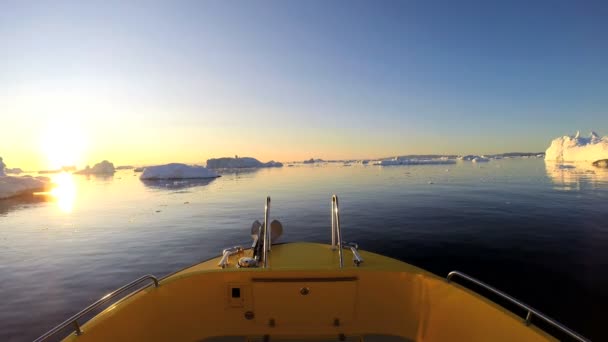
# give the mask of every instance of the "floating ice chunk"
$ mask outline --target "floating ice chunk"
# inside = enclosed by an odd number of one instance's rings
[[[236,156],[235,158],[226,157],[222,158],[212,159],[207,160],[207,167],[213,169],[221,169],[244,168],[252,168],[275,167],[281,167],[284,165],[280,162],[270,161],[265,164],[254,158],[248,157],[240,157]]]
[[[4,199],[21,195],[30,194],[34,192],[46,190],[50,185],[48,178],[41,177],[37,178],[29,176],[18,177],[10,176],[0,176],[0,199]]]
[[[83,170],[82,170],[75,172],[75,174],[90,175],[110,175],[115,173],[115,169],[113,163],[109,162],[106,160],[102,161],[102,162],[95,164],[93,168],[90,168],[87,164],[87,167]]]
[[[6,166],[3,161],[2,157],[0,157],[0,176],[5,176],[5,170]]]
[[[483,157],[478,156],[478,157],[473,158],[471,161],[474,163],[485,162],[489,162],[490,159]]]
[[[172,163],[170,164],[146,167],[140,177],[140,179],[145,180],[177,179],[192,179],[215,178],[220,176],[214,171],[202,166],[194,166],[177,163]]]
[[[574,136],[565,136],[557,138],[552,141],[550,146],[545,153],[545,160],[551,161],[564,162],[591,161],[591,162],[603,159],[608,159],[608,137],[600,138],[595,132],[591,132],[589,138],[580,137],[579,132]]]

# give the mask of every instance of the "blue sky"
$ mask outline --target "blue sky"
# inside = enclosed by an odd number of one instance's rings
[[[448,1],[265,1],[117,2],[7,1],[0,3],[0,106],[5,138],[0,154],[10,163],[45,163],[41,145],[49,145],[48,130],[83,140],[80,162],[93,162],[98,158],[113,158],[125,163],[148,163],[170,161],[194,162],[225,155],[250,155],[263,159],[296,160],[311,157],[338,158],[370,157],[422,153],[488,153],[544,150],[555,136],[594,129],[603,135],[608,133],[608,3],[587,1]]]

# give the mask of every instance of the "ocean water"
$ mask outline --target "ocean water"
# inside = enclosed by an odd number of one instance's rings
[[[0,202],[0,341],[25,341],[33,339],[110,291],[146,273],[161,276],[216,255],[225,247],[250,243],[249,229],[254,219],[262,220],[265,195],[272,196],[270,217],[282,221],[285,231],[280,241],[330,242],[330,197],[333,192],[340,196],[341,217],[344,240],[358,242],[361,248],[403,260],[443,276],[453,269],[465,272],[514,296],[593,340],[608,340],[603,324],[608,306],[608,170],[582,166],[564,167],[548,164],[539,159],[506,159],[477,164],[463,161],[453,165],[379,166],[320,164],[224,173],[221,178],[203,182],[142,183],[132,170],[119,171],[112,177],[103,178],[63,175],[54,176],[60,185],[53,195]]]

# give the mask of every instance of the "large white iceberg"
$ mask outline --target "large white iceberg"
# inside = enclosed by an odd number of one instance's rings
[[[445,157],[434,159],[404,158],[400,157],[396,157],[391,159],[376,161],[372,164],[375,165],[385,166],[406,165],[438,165],[453,164],[457,161]]]
[[[140,177],[140,179],[145,180],[179,179],[192,179],[215,178],[220,176],[214,171],[202,166],[194,166],[178,163],[172,163],[170,164],[146,167]]]
[[[30,176],[17,177],[5,175],[6,166],[0,156],[0,199],[4,199],[21,195],[30,194],[34,192],[46,190],[49,186],[49,180],[45,177],[40,177],[34,178]]]
[[[590,136],[586,138],[580,136],[579,132],[574,136],[565,136],[557,138],[552,141],[550,146],[545,153],[545,160],[551,161],[564,162],[589,161],[591,162],[603,159],[608,159],[608,137],[600,138],[595,132],[591,132]]]
[[[207,159],[207,167],[213,169],[221,169],[244,168],[252,168],[275,167],[281,167],[284,165],[279,162],[271,161],[263,163],[256,159],[251,157],[238,157],[233,158],[228,157],[211,159]]]
[[[115,168],[113,164],[114,163],[109,162],[106,160],[96,164],[91,169],[88,165],[85,169],[75,172],[76,174],[91,175],[110,175],[115,173]]]
[[[8,176],[0,176],[0,199],[4,199],[33,193],[34,192],[47,190],[50,184],[45,177],[36,178],[29,176],[18,177]]]

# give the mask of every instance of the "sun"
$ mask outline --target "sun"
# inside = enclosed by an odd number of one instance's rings
[[[75,166],[81,164],[83,159],[86,148],[86,138],[79,127],[69,122],[55,122],[48,125],[41,136],[41,148],[46,160],[46,164],[49,169],[55,170],[65,166]]]

